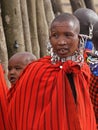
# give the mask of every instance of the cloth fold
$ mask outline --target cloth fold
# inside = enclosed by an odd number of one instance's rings
[[[67,61],[63,63],[61,62],[56,63],[58,64],[51,64],[51,61],[49,56],[48,56],[30,64],[23,72],[20,78],[17,82],[15,87],[16,87],[15,91],[13,93],[12,99],[10,100],[9,105],[9,118],[10,126],[12,130],[66,130],[96,130],[96,126],[95,119],[92,106],[89,95],[88,86],[90,72],[88,67],[85,63],[81,66],[76,63],[72,61]],[[73,73],[73,80],[75,84],[75,87],[77,96],[76,103],[75,102],[69,80],[68,81],[67,73]]]
[[[7,106],[8,108],[7,96],[8,88],[6,82],[4,78],[4,74],[3,69],[1,63],[0,66],[0,129],[3,130],[9,130],[8,121],[8,115]]]

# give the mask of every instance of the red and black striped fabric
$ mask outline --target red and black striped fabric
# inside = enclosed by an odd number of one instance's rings
[[[13,93],[11,93],[12,97],[10,100],[9,105],[9,122],[11,130],[96,130],[96,126],[95,119],[91,102],[89,95],[88,84],[90,74],[89,73],[89,69],[85,63],[81,68],[77,63],[71,61],[67,61],[64,63],[51,64],[50,57],[45,57],[37,61],[32,63],[24,70],[22,75],[19,80],[18,80],[14,89]],[[69,74],[72,73],[73,75],[73,80],[75,85],[76,95],[76,102],[74,99],[73,93],[70,85],[71,85],[68,79],[67,74]]]
[[[98,128],[98,76],[94,76],[92,73],[90,83],[90,89],[89,90],[91,99],[93,106],[95,114],[97,125],[97,130]]]
[[[0,66],[0,130],[9,130],[8,123],[8,114],[7,107],[8,107],[7,104],[8,106],[7,101],[7,93],[8,89],[5,81],[4,76],[3,70],[1,64]]]

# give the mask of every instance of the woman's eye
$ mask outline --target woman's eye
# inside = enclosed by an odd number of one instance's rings
[[[58,34],[54,33],[55,34],[52,34],[53,37],[58,38]]]
[[[65,36],[72,37],[74,35],[71,33],[65,33]]]

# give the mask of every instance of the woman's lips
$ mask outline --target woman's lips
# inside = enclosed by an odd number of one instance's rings
[[[68,51],[68,48],[60,48],[62,49],[58,49],[58,53],[63,55],[64,54],[68,53],[69,49]]]

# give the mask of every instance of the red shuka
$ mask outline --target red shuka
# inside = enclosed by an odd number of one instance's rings
[[[5,81],[4,76],[3,70],[1,64],[0,67],[0,130],[9,130],[8,125],[8,117],[7,104],[8,106],[7,101],[7,90],[8,92],[7,86]]]
[[[12,130],[96,130],[96,126],[94,114],[89,95],[88,86],[89,79],[90,73],[88,66],[85,64],[81,67],[76,63],[72,61],[67,61],[64,63],[58,62],[60,63],[54,64],[56,65],[51,64],[50,57],[49,58],[48,56],[43,58],[38,61],[31,63],[24,71],[22,75],[14,87],[15,92],[11,93],[12,97],[10,100],[9,105],[9,121],[11,129]],[[68,72],[73,74],[73,80],[75,85],[76,95],[76,102],[75,102],[70,83],[67,76]]]
[[[91,99],[93,106],[95,114],[97,126],[97,130],[98,130],[98,76],[96,76],[92,74],[91,73],[90,86],[89,90]]]

